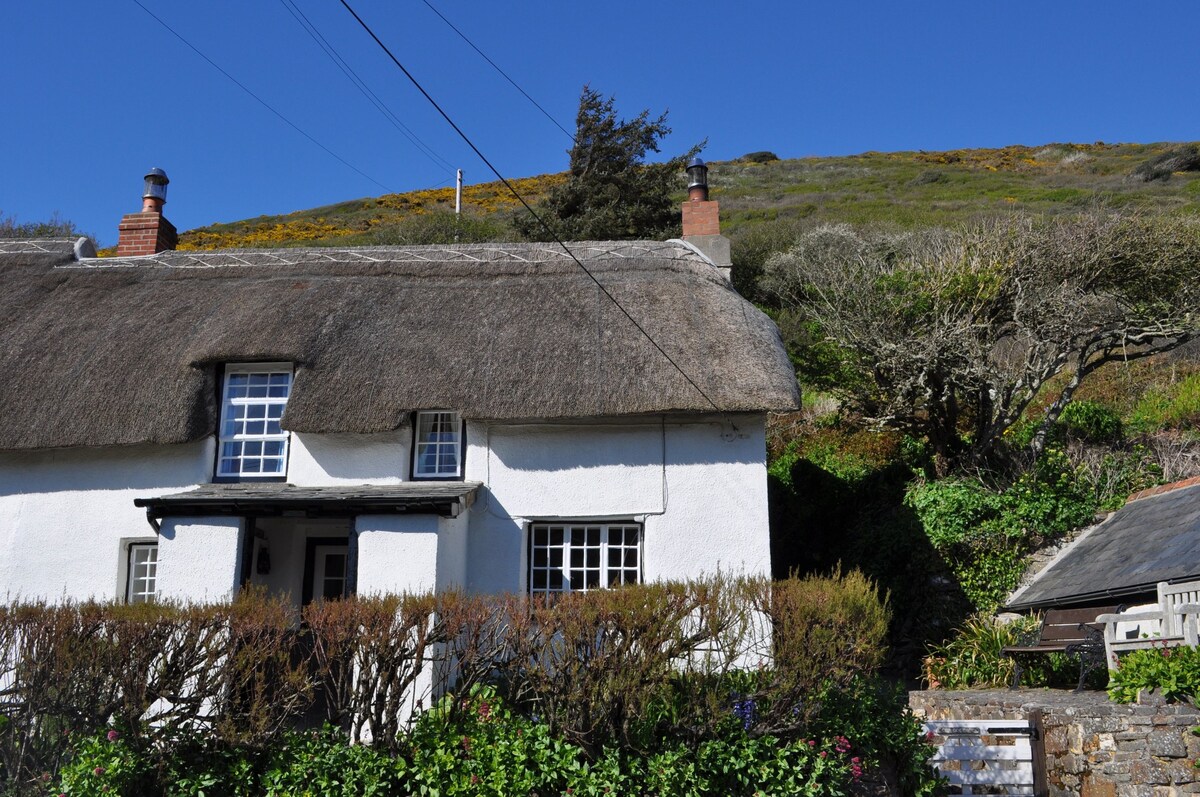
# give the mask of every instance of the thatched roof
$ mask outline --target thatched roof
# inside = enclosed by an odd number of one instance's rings
[[[139,258],[75,259],[69,244],[0,251],[0,450],[194,441],[214,433],[217,410],[216,375],[224,362],[290,361],[297,371],[283,426],[299,432],[380,432],[404,426],[415,408],[450,408],[476,419],[559,418],[712,411],[712,407],[564,253],[546,244],[174,252]],[[571,247],[595,276],[725,413],[791,409],[798,401],[794,376],[773,323],[737,294],[711,264],[680,242],[573,243]]]

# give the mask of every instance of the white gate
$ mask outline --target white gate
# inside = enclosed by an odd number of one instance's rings
[[[972,795],[1026,795],[1030,797],[1043,797],[1047,792],[1043,773],[1044,755],[1040,730],[1040,716],[1035,716],[1028,720],[959,720],[925,721],[925,730],[934,734],[938,749],[929,762],[949,781],[951,794]]]

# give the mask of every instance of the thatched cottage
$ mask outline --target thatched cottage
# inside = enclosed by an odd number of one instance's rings
[[[578,590],[715,572],[769,573],[764,427],[766,412],[797,406],[796,381],[773,323],[736,293],[719,267],[688,242],[575,243],[570,249],[591,275],[554,245],[518,244],[396,248],[159,251],[174,233],[151,230],[144,254],[129,254],[124,230],[167,223],[151,202],[122,225],[122,255],[96,259],[85,245],[54,241],[0,241],[0,592],[13,598],[223,599],[250,583],[306,601],[321,596],[459,587],[481,592]]]

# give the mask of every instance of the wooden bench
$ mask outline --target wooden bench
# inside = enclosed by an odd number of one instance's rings
[[[1017,689],[1022,671],[1021,658],[1028,655],[1044,655],[1054,653],[1062,653],[1078,660],[1080,668],[1079,680],[1075,691],[1081,691],[1088,673],[1104,666],[1106,653],[1105,645],[1104,622],[1096,622],[1099,615],[1110,614],[1121,611],[1120,605],[1085,609],[1050,609],[1045,611],[1042,624],[1036,632],[1021,640],[1020,644],[1003,648],[1002,654],[1013,658],[1016,664],[1010,688]]]
[[[1102,614],[1096,620],[1104,624],[1105,655],[1110,670],[1116,667],[1118,654],[1128,651],[1153,647],[1196,646],[1198,642],[1198,617],[1200,613],[1200,580],[1175,584],[1160,581],[1157,586],[1158,599],[1156,608],[1138,611]]]

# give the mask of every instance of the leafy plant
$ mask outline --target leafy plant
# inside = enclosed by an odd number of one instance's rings
[[[1065,406],[1059,418],[1059,422],[1068,436],[1090,443],[1114,443],[1121,439],[1123,432],[1120,416],[1110,408],[1097,402],[1084,400],[1077,400],[1069,403]]]
[[[1112,701],[1120,703],[1131,703],[1136,701],[1139,693],[1143,691],[1154,691],[1170,702],[1186,702],[1195,703],[1200,693],[1200,649],[1188,646],[1170,647],[1157,645],[1147,649],[1132,651],[1119,660],[1117,669],[1110,673],[1108,693]]]
[[[1023,636],[1037,630],[1041,618],[1035,615],[1010,623],[1000,623],[988,613],[978,613],[967,619],[950,641],[932,647],[923,661],[923,679],[929,688],[960,689],[998,687],[1010,684],[1016,662],[1000,653],[1004,647],[1019,644]]]
[[[260,779],[261,790],[269,797],[302,796],[385,797],[398,792],[407,768],[405,760],[392,758],[380,747],[351,743],[347,736],[332,726],[326,725],[320,731],[290,734],[270,755]]]

